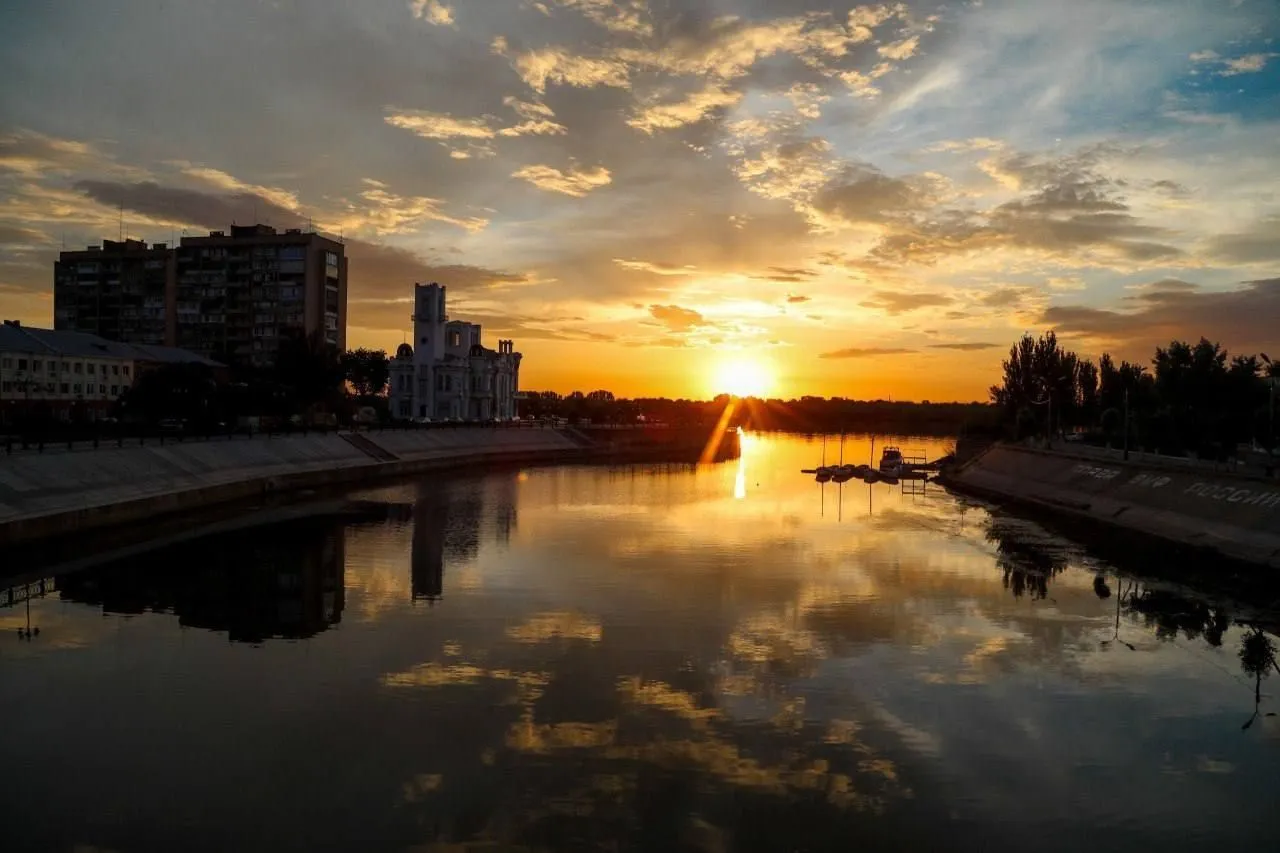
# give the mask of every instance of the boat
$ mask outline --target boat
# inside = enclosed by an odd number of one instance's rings
[[[883,451],[879,464],[879,472],[884,475],[895,478],[901,477],[905,467],[903,455],[900,449],[896,446],[887,446]]]

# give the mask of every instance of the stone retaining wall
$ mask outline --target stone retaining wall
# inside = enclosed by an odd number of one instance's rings
[[[536,463],[587,457],[589,452],[557,430],[457,429],[361,434],[387,453],[374,456],[336,434],[175,443],[153,446],[0,456],[0,545],[136,522],[159,515],[189,511],[227,502],[257,498],[265,493],[356,483],[375,477],[411,474],[422,471],[505,462]]]
[[[1229,557],[1280,568],[1280,481],[1096,459],[998,444],[943,479],[949,486],[999,499],[1009,499],[1192,546],[1205,548]]]

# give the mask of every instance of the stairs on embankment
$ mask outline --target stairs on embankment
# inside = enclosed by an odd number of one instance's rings
[[[350,445],[373,459],[383,462],[399,461],[400,457],[376,444],[360,433],[340,433],[340,437]]]

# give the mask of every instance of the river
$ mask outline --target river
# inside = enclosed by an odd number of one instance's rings
[[[1274,841],[1275,780],[1280,758],[1273,644],[1274,613],[1150,580],[1151,565],[1114,565],[1029,521],[954,496],[932,483],[819,485],[800,473],[823,453],[817,439],[747,434],[741,460],[713,466],[547,467],[442,477],[353,493],[365,514],[307,518],[219,536],[48,579],[44,593],[0,608],[0,680],[3,847],[6,851],[405,850],[1134,850],[1268,849]],[[846,461],[871,459],[868,438],[847,441]],[[932,459],[947,450],[941,441],[902,441]]]

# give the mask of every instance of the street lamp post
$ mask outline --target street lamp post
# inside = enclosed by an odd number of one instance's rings
[[[1130,411],[1129,400],[1129,390],[1126,386],[1124,390],[1123,436],[1123,459],[1127,461],[1129,458],[1129,415]]]
[[[1274,446],[1275,438],[1275,390],[1280,377],[1274,376],[1274,365],[1271,358],[1266,353],[1261,353],[1260,357],[1264,363],[1268,366],[1269,372],[1273,374],[1267,377],[1269,388],[1269,443]]]

